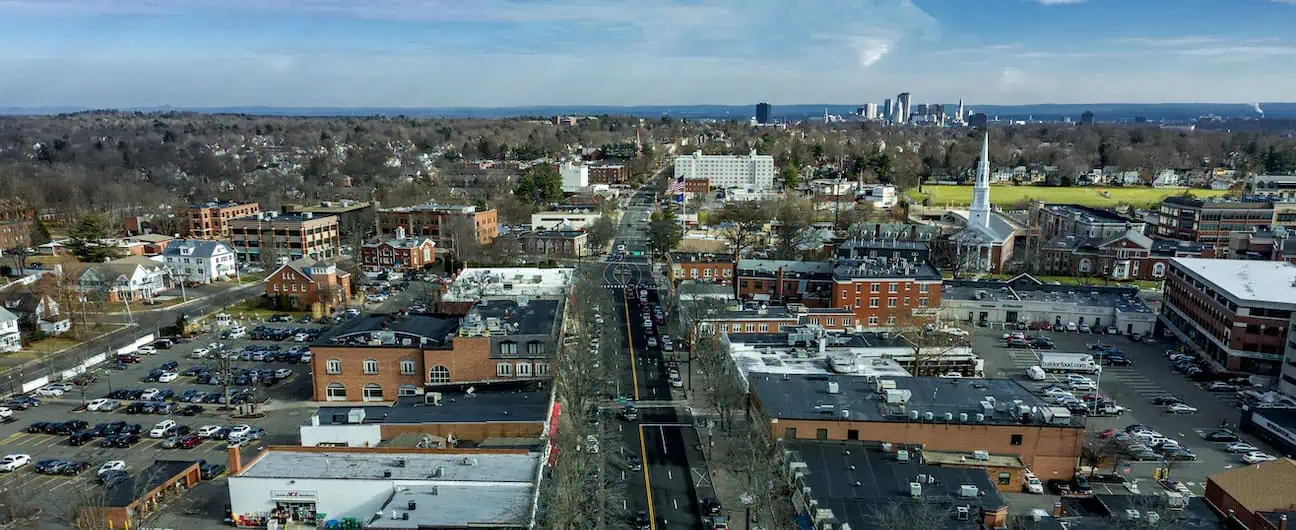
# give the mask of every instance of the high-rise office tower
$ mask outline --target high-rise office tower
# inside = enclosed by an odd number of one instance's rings
[[[954,118],[955,118],[955,122],[960,123],[964,121],[965,116],[964,103],[962,98],[960,98]]]
[[[770,104],[765,102],[757,103],[756,110],[756,121],[760,124],[767,124],[771,123],[770,121],[772,108]]]
[[[1081,125],[1094,125],[1094,114],[1090,111],[1086,111],[1081,115],[1080,122]]]
[[[896,121],[900,123],[908,123],[911,112],[911,95],[907,92],[897,94],[898,119]]]
[[[915,105],[914,114],[920,116],[926,116],[932,114],[930,107],[932,107],[928,104],[920,103]]]
[[[882,116],[884,120],[889,120],[893,119],[893,104],[891,99],[888,98],[884,100],[882,111],[883,116]]]
[[[878,118],[878,105],[875,103],[867,103],[864,108],[864,118],[870,120],[874,120]]]

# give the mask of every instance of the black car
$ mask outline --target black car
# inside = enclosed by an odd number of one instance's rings
[[[651,528],[651,519],[649,515],[646,511],[638,511],[633,518],[633,525],[636,530],[647,530]]]
[[[175,370],[178,366],[178,362],[174,360],[170,360],[165,362],[158,367],[164,371],[168,371]]]
[[[142,432],[143,428],[140,424],[126,424],[120,429],[119,434],[132,434],[137,435]]]
[[[642,471],[642,459],[637,455],[631,454],[626,457],[626,462],[627,466],[630,471],[635,472]]]
[[[124,448],[128,448],[134,445],[140,441],[140,435],[131,433],[133,434],[120,434],[105,438],[101,442],[102,447]]]
[[[71,446],[80,446],[93,441],[96,437],[95,433],[90,431],[84,431],[80,432],[74,433],[69,436],[68,443]]]
[[[178,410],[177,413],[183,416],[195,416],[203,411],[203,407],[200,405],[188,405]]]
[[[49,459],[36,462],[33,466],[33,471],[40,474],[52,474],[54,469],[63,462],[56,459]]]
[[[1207,433],[1204,437],[1207,441],[1216,442],[1221,442],[1230,443],[1239,441],[1239,437],[1230,431],[1222,429],[1221,430],[1217,430]]]
[[[99,475],[99,480],[105,487],[110,488],[120,485],[127,481],[128,476],[125,471],[117,470],[110,470]]]
[[[1169,405],[1179,403],[1183,403],[1185,402],[1181,399],[1171,395],[1162,395],[1164,396],[1159,396],[1152,399],[1152,404],[1157,405]]]
[[[1081,475],[1075,475],[1072,481],[1072,488],[1075,493],[1086,495],[1092,494],[1093,490],[1087,478]]]
[[[50,422],[35,422],[27,427],[26,432],[31,433],[46,433],[49,428],[51,424]]]
[[[1104,359],[1104,364],[1111,366],[1117,366],[1128,367],[1133,365],[1132,361],[1126,357],[1122,356],[1109,356]]]
[[[714,498],[706,498],[701,502],[703,516],[710,517],[720,516],[722,513],[722,507],[719,501]]]
[[[1165,450],[1162,454],[1163,458],[1169,461],[1191,461],[1196,460],[1196,455],[1187,449],[1181,448],[1172,448]]]
[[[22,396],[11,399],[6,405],[9,408],[19,410],[26,410],[33,407],[38,407],[41,403],[39,399],[34,398],[27,396]]]
[[[61,461],[52,471],[53,474],[68,476],[75,476],[86,470],[90,467],[90,463],[82,461]]]
[[[225,466],[220,464],[201,464],[200,466],[201,480],[210,480],[218,476],[225,471]]]
[[[169,428],[164,432],[163,437],[178,437],[186,435],[190,433],[192,429],[188,426],[182,425],[176,425]]]
[[[55,434],[68,435],[85,429],[88,427],[88,423],[82,420],[70,420],[65,422],[54,424],[51,434]]]

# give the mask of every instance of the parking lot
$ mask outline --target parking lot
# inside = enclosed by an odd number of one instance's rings
[[[1120,416],[1092,417],[1087,420],[1087,428],[1093,434],[1109,429],[1123,430],[1129,425],[1142,424],[1174,440],[1197,456],[1195,460],[1163,463],[1158,460],[1122,463],[1120,471],[1145,490],[1159,488],[1152,479],[1156,467],[1169,466],[1171,479],[1183,482],[1198,496],[1203,492],[1206,476],[1243,464],[1238,455],[1224,451],[1224,444],[1205,440],[1202,436],[1226,424],[1232,429],[1240,418],[1240,398],[1236,392],[1209,392],[1199,383],[1174,370],[1164,352],[1177,347],[1177,342],[1163,340],[1151,344],[1137,343],[1124,336],[1052,331],[1028,331],[1026,335],[1041,335],[1052,339],[1058,352],[1088,352],[1090,345],[1101,342],[1115,347],[1133,363],[1129,366],[1104,366],[1101,374],[1093,377],[1101,393],[1127,410]],[[1016,379],[1029,388],[1039,390],[1049,385],[1067,385],[1065,374],[1048,374],[1046,381],[1032,381],[1026,374],[1026,368],[1040,364],[1038,351],[1027,348],[1005,348],[1002,337],[1004,330],[978,328],[971,338],[974,351],[986,360],[986,377],[1006,377]],[[1190,414],[1172,414],[1152,400],[1166,395],[1175,396],[1198,411]],[[1051,504],[1050,496],[1035,496],[1046,510]],[[1242,439],[1265,451],[1271,449],[1243,435]],[[1102,493],[1113,486],[1094,484],[1095,489]]]
[[[158,423],[168,419],[196,434],[203,426],[230,427],[245,424],[261,436],[247,441],[246,457],[265,444],[297,443],[298,427],[309,415],[311,407],[301,402],[311,398],[310,365],[285,358],[257,361],[242,352],[251,345],[261,351],[277,346],[282,353],[295,346],[305,349],[307,342],[295,342],[295,334],[283,341],[241,339],[223,340],[215,333],[206,333],[152,354],[141,355],[139,363],[111,364],[96,369],[97,380],[85,385],[74,385],[60,396],[29,394],[42,404],[20,410],[11,399],[12,415],[0,428],[0,455],[30,455],[30,463],[8,473],[0,473],[0,490],[40,493],[40,502],[54,507],[84,502],[84,492],[103,491],[95,473],[102,464],[116,460],[124,461],[127,472],[144,469],[157,459],[204,460],[212,464],[226,465],[228,441],[219,439],[219,430],[213,438],[200,437],[185,442],[193,447],[165,448],[165,437],[150,437],[150,432]],[[210,371],[231,370],[241,375],[250,370],[272,374],[261,382],[241,378],[231,389],[233,395],[247,395],[247,402],[229,409],[211,400],[180,401],[181,396],[224,396],[224,385],[200,383],[194,367],[203,367]],[[47,429],[61,434],[27,432],[32,425],[42,422],[62,423],[73,419],[84,423],[84,430],[94,430],[97,425],[115,431],[122,424],[139,426],[139,440],[124,447],[105,447],[104,439],[111,435],[102,432],[84,436],[75,445],[65,428]],[[186,497],[205,512],[192,522],[220,523],[219,512],[227,501],[223,486],[205,484]],[[35,463],[51,459],[85,462],[89,469],[68,476],[36,473]],[[195,358],[194,352],[214,343],[223,344],[226,352],[238,352],[238,359]],[[177,373],[176,379],[166,382],[146,381],[150,373],[167,363],[175,363],[168,371]],[[83,405],[112,394],[119,404],[113,411],[89,410]],[[249,329],[257,325],[299,329],[322,329],[323,324],[281,323],[247,323]],[[132,400],[122,394],[126,391],[141,393],[154,390],[168,395],[147,400]],[[176,408],[170,414],[134,410],[146,402]],[[191,415],[181,415],[177,409],[185,406],[202,408]],[[255,412],[251,417],[235,416]],[[216,475],[214,484],[223,481]],[[167,434],[178,434],[179,428]]]

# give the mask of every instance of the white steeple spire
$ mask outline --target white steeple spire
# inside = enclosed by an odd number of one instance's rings
[[[978,164],[975,179],[972,201],[969,211],[969,226],[989,227],[990,218],[989,185],[990,164],[988,150],[988,130],[983,139],[980,160]]]

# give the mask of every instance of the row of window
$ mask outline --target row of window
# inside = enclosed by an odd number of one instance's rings
[[[518,377],[547,376],[550,372],[550,363],[512,362],[497,362],[497,376],[504,377]],[[434,384],[451,382],[450,371],[446,366],[436,365],[428,370],[428,382]],[[362,362],[362,370],[365,375],[378,375],[380,362],[375,359],[367,359]],[[401,375],[416,375],[416,365],[414,361],[409,359],[402,359],[399,364]],[[330,375],[338,375],[342,373],[342,362],[338,359],[327,359],[326,364],[326,373]]]
[[[331,401],[348,401],[348,394],[346,386],[341,383],[334,382],[326,386],[326,400]],[[362,401],[384,401],[384,393],[381,385],[370,383],[362,386]],[[418,395],[418,387],[415,385],[407,385],[401,385],[398,389],[398,397],[411,396]]]

